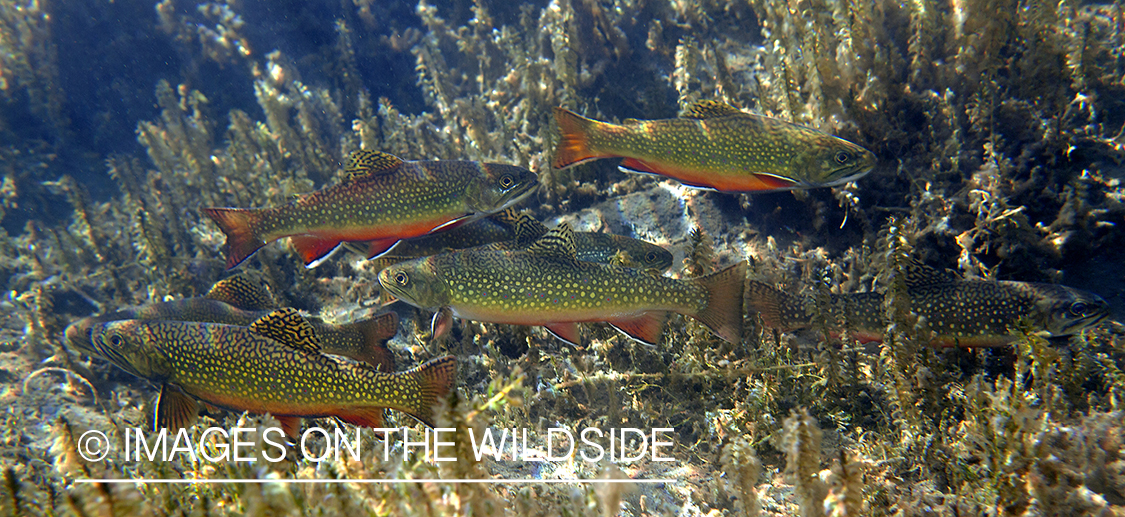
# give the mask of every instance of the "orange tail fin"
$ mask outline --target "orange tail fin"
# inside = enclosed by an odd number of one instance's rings
[[[201,210],[218,225],[227,238],[226,246],[227,260],[226,266],[228,270],[234,268],[255,252],[266,244],[254,231],[252,226],[259,216],[258,210],[252,209],[224,208],[205,208]]]
[[[705,325],[719,337],[729,342],[737,344],[741,342],[743,310],[743,295],[747,265],[743,262],[714,273],[693,280],[708,291],[708,301],[706,307],[698,313],[691,316]]]
[[[359,333],[363,338],[363,345],[353,358],[364,361],[385,373],[395,372],[395,362],[393,354],[386,345],[386,341],[394,337],[398,330],[398,315],[391,312],[373,318],[354,322],[342,326],[348,329]]]
[[[418,382],[421,393],[419,403],[417,407],[405,411],[428,426],[434,427],[434,409],[442,399],[446,397],[451,390],[456,377],[457,362],[454,356],[450,355],[431,360],[410,370],[406,370],[401,374],[414,376]]]
[[[563,108],[555,108],[554,113],[561,137],[556,152],[552,167],[559,169],[568,167],[601,157],[590,149],[588,136],[593,127],[597,122],[583,117]]]

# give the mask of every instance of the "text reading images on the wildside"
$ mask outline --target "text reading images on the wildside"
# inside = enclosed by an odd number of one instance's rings
[[[561,339],[576,345],[579,341],[577,322],[608,322],[626,334],[645,343],[654,344],[659,341],[663,323],[670,312],[684,314],[701,322],[722,339],[735,343],[740,342],[745,264],[741,263],[710,275],[683,280],[649,274],[645,270],[576,260],[573,232],[565,222],[541,237],[525,250],[491,250],[477,249],[451,252],[395,264],[381,271],[379,279],[383,287],[396,297],[418,307],[439,310],[438,314],[485,322],[543,326]],[[434,329],[448,326],[439,321]]]
[[[372,258],[384,252],[400,240],[450,228],[474,218],[496,212],[514,204],[538,187],[537,177],[533,172],[518,166],[468,161],[405,161],[390,154],[372,151],[356,151],[350,158],[345,170],[346,176],[340,183],[300,196],[286,205],[268,208],[204,208],[203,212],[216,222],[226,236],[227,268],[233,268],[267,243],[288,236],[306,265],[313,267],[345,241],[369,241],[367,255]]]
[[[561,137],[553,163],[555,168],[565,168],[595,159],[614,157],[624,158],[620,165],[621,170],[667,176],[690,186],[729,192],[757,192],[834,186],[858,179],[871,171],[876,164],[876,157],[861,146],[811,128],[772,118],[746,113],[724,103],[704,100],[688,107],[682,118],[643,121],[629,119],[620,125],[588,119],[562,108],[554,109]]]
[[[432,427],[434,406],[451,390],[457,365],[453,355],[437,358],[402,372],[381,372],[363,362],[344,361],[321,353],[313,327],[292,308],[273,311],[248,326],[160,320],[127,320],[106,322],[94,326],[91,333],[92,344],[99,354],[126,371],[162,386],[155,407],[154,425],[175,430],[190,426],[198,414],[198,399],[215,406],[236,411],[273,414],[289,437],[297,436],[302,418],[336,417],[359,426],[383,427],[383,408],[400,410]]]

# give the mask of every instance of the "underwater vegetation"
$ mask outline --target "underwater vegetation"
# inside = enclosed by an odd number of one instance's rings
[[[1125,280],[1120,267],[1125,241],[1125,14],[1121,2],[938,0],[846,2],[828,0],[660,2],[629,0],[350,2],[318,6],[253,1],[59,2],[0,0],[0,279],[6,287],[0,315],[0,513],[16,515],[253,514],[822,515],[1121,515],[1125,510]],[[383,443],[366,434],[362,458],[268,463],[130,461],[119,450],[100,463],[84,460],[76,447],[85,430],[101,430],[117,441],[144,422],[155,390],[106,362],[64,347],[67,324],[134,305],[204,296],[226,269],[223,234],[200,208],[278,206],[341,181],[347,157],[357,150],[380,151],[408,160],[472,160],[526,168],[539,176],[542,187],[517,206],[551,227],[564,220],[577,231],[605,231],[655,242],[675,254],[671,275],[690,279],[747,260],[749,278],[803,299],[811,333],[784,333],[747,311],[739,342],[726,342],[693,320],[673,315],[656,347],[644,346],[600,323],[583,326],[584,348],[567,346],[537,328],[465,321],[446,337],[431,340],[429,314],[396,304],[403,328],[389,346],[402,366],[456,354],[458,383],[434,424],[457,429],[448,453],[458,461],[431,464],[417,454],[382,459]],[[866,177],[831,188],[760,194],[693,191],[659,177],[621,173],[614,158],[554,170],[557,107],[600,121],[673,119],[704,99],[835,135],[873,152],[878,164]],[[905,271],[915,260],[970,280],[1057,283],[1098,294],[1109,304],[1110,318],[1071,337],[1047,340],[1026,320],[1009,329],[1011,345],[989,349],[929,347],[928,321],[912,309]],[[284,243],[262,247],[239,267],[259,273],[281,307],[293,307],[329,323],[346,324],[380,312],[378,268],[358,256],[342,254],[306,270]],[[468,430],[527,428],[536,444],[552,426],[673,428],[672,463],[520,462],[473,456]],[[86,478],[436,479],[634,477],[676,479],[665,485],[305,484],[83,484]],[[883,338],[876,344],[830,337],[833,296],[879,292]],[[210,425],[265,428],[274,418],[205,412]],[[389,425],[414,426],[413,420],[390,414]],[[212,435],[209,448],[231,445]]]

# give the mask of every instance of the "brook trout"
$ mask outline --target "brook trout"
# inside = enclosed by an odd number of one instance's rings
[[[153,320],[128,320],[107,322],[92,327],[92,343],[97,352],[127,372],[162,385],[155,407],[155,426],[177,430],[191,425],[199,412],[196,399],[230,410],[273,414],[289,437],[297,437],[301,419],[333,416],[359,426],[382,427],[384,407],[402,411],[432,427],[434,406],[450,391],[455,375],[455,358],[447,355],[402,372],[382,373],[363,363],[344,363],[321,353],[314,329],[292,308],[274,311],[246,327],[222,324]]]
[[[554,113],[562,137],[553,164],[554,168],[565,168],[598,158],[623,157],[620,167],[623,171],[655,174],[670,177],[690,186],[730,192],[757,192],[834,186],[858,179],[871,171],[876,164],[876,156],[858,145],[807,127],[775,119],[743,112],[730,105],[714,101],[701,101],[687,109],[684,118],[641,121],[631,119],[620,125],[588,119],[562,108],[556,108]]]
[[[306,265],[314,267],[343,241],[368,241],[368,257],[378,256],[400,240],[450,228],[471,219],[504,209],[531,193],[538,184],[536,175],[527,169],[508,165],[463,161],[423,161],[407,162],[390,154],[372,151],[356,151],[351,157],[345,169],[346,177],[342,182],[299,197],[289,204],[280,207],[251,209],[231,208],[204,208],[203,212],[216,223],[227,237],[227,269],[235,267],[267,243],[288,236]]]
[[[622,332],[647,344],[658,343],[663,325],[669,311],[684,314],[701,322],[722,339],[737,343],[741,340],[742,298],[746,264],[739,264],[713,274],[693,279],[681,280],[648,274],[645,270],[580,261],[576,257],[574,236],[568,225],[561,224],[523,250],[464,250],[395,264],[381,271],[379,277],[381,285],[393,295],[413,305],[469,320],[520,325],[541,325],[566,342],[579,344],[578,322],[608,322]]]
[[[907,270],[906,287],[911,311],[924,318],[933,337],[931,343],[936,346],[984,347],[1005,345],[1015,339],[1010,333],[1021,321],[1047,337],[1073,335],[1106,319],[1110,313],[1108,304],[1095,294],[1059,285],[1010,281],[964,280],[919,264],[910,264]],[[817,308],[815,304],[761,282],[749,281],[748,304],[750,310],[760,312],[766,324],[783,331],[814,327],[813,311],[820,310],[832,331],[848,330],[861,342],[882,341],[887,324],[883,293],[832,294],[827,307]]]
[[[548,232],[548,228],[527,213],[517,213],[512,208],[487,218],[491,223],[508,227],[508,238],[481,242],[472,246],[459,246],[469,241],[454,241],[443,237],[462,236],[461,229],[476,226],[477,222],[471,223],[450,231],[407,241],[402,241],[380,259],[384,266],[423,256],[433,255],[443,251],[474,248],[486,250],[516,250],[525,248]],[[634,238],[598,232],[573,232],[577,260],[609,264],[619,254],[632,266],[664,272],[672,266],[673,258],[671,253],[659,246]],[[435,246],[440,243],[446,246]]]
[[[151,304],[98,316],[84,318],[68,326],[66,332],[67,343],[75,349],[89,353],[94,352],[90,335],[94,326],[105,322],[132,319],[201,322],[247,326],[278,307],[264,285],[240,275],[218,281],[206,296]],[[398,316],[391,312],[374,317],[340,325],[327,324],[316,318],[310,318],[309,322],[315,329],[323,351],[366,362],[384,372],[395,371],[394,355],[385,344],[398,332]]]

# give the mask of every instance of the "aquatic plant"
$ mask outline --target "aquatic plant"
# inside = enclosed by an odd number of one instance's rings
[[[353,1],[319,20],[323,41],[305,56],[264,37],[271,22],[252,5],[225,1],[197,5],[169,0],[156,3],[154,27],[182,57],[182,71],[148,83],[157,112],[133,123],[143,154],[124,151],[87,161],[107,170],[119,193],[90,192],[85,171],[59,169],[52,137],[33,142],[18,132],[12,112],[27,113],[56,136],[67,128],[48,8],[36,2],[0,1],[0,221],[0,276],[6,285],[0,331],[4,412],[0,417],[0,513],[23,515],[160,513],[237,514],[303,513],[316,504],[324,514],[565,513],[921,514],[1119,513],[1125,502],[1121,415],[1125,386],[1122,327],[1107,324],[1059,345],[1021,331],[1011,351],[936,350],[923,345],[925,326],[905,303],[900,272],[909,258],[984,278],[1065,281],[1114,277],[1124,211],[1119,168],[1125,154],[1125,28],[1121,4],[913,0],[909,2],[597,2],[570,0],[515,6],[499,2],[422,2],[412,21],[391,20],[380,2]],[[355,149],[377,149],[408,158],[490,159],[540,171],[547,188],[533,214],[540,219],[580,210],[596,229],[616,215],[601,202],[661,190],[656,179],[622,175],[610,162],[556,172],[546,169],[555,140],[550,108],[563,106],[603,120],[671,117],[698,99],[713,99],[832,132],[877,152],[883,166],[856,184],[828,191],[735,198],[711,193],[688,194],[683,212],[702,229],[718,216],[740,231],[659,236],[687,246],[685,277],[750,256],[753,277],[804,295],[820,331],[836,326],[823,308],[831,294],[884,290],[887,330],[880,346],[778,333],[756,324],[752,313],[743,344],[723,345],[692,322],[670,321],[662,348],[643,347],[605,328],[588,328],[588,348],[572,349],[526,327],[465,323],[448,340],[433,343],[424,329],[394,341],[395,352],[415,362],[446,351],[463,355],[462,391],[442,419],[460,430],[527,426],[537,441],[547,425],[674,426],[676,465],[699,475],[658,491],[552,487],[409,484],[381,487],[330,485],[77,485],[75,477],[419,478],[518,475],[509,465],[467,457],[465,432],[455,438],[456,462],[434,466],[417,457],[390,464],[372,456],[322,465],[289,461],[264,469],[220,463],[84,462],[75,452],[76,433],[99,428],[119,440],[126,426],[141,425],[148,392],[96,360],[66,356],[57,346],[70,319],[134,303],[196,295],[220,275],[222,237],[197,207],[273,205],[336,180],[342,158]],[[298,267],[284,249],[267,247],[253,259],[284,304],[333,315],[360,315],[372,309],[377,286],[371,266],[344,257],[311,271]],[[363,82],[371,54],[398,54],[415,64],[414,75],[383,91]],[[228,85],[254,102],[231,109],[192,74],[213,66],[245,74],[246,82]],[[609,464],[576,465],[540,464],[538,473],[617,475]],[[96,387],[97,401],[80,382],[48,372],[21,386],[22,375],[40,367],[69,367]],[[260,427],[273,421],[235,416],[218,422]],[[425,329],[429,315],[417,314],[404,328]],[[417,102],[391,93],[414,90]]]

